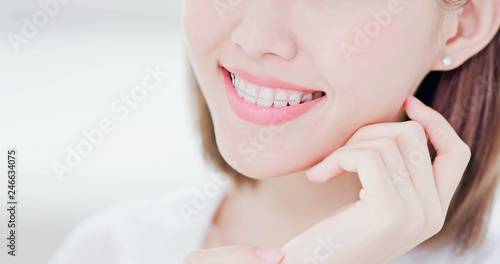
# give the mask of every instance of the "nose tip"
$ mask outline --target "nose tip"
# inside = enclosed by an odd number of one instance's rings
[[[273,55],[278,56],[285,60],[291,60],[297,55],[298,49],[290,27],[285,23],[285,19],[278,17],[272,6],[261,4],[255,4],[249,9],[240,22],[233,31],[231,35],[231,42],[238,48],[245,53],[254,58],[258,58],[264,55]]]
[[[232,43],[237,47],[250,56],[254,58],[258,58],[266,54],[278,56],[285,60],[290,60],[294,58],[297,54],[297,48],[294,42],[286,37],[267,37],[267,32],[259,32],[251,34],[246,34],[246,36],[242,36],[245,32],[241,30],[237,32],[236,31],[232,34],[231,39]]]

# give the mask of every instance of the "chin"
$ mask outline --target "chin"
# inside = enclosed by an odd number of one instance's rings
[[[254,179],[261,180],[279,177],[295,173],[306,170],[319,162],[325,157],[341,145],[341,141],[337,145],[333,140],[331,145],[327,146],[323,145],[323,149],[318,146],[312,146],[295,148],[289,144],[285,144],[284,140],[276,140],[271,144],[265,146],[265,149],[260,150],[246,146],[239,141],[234,141],[228,140],[228,137],[220,135],[221,139],[216,135],[218,148],[223,158],[231,167],[244,176]],[[284,144],[291,147],[285,149],[281,148]]]

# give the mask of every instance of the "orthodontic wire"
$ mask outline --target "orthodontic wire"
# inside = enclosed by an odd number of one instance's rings
[[[243,91],[236,86],[235,81],[234,74],[230,73],[233,86],[245,95],[247,95],[253,97],[258,97],[249,94],[244,91]],[[262,98],[258,98],[258,99],[270,101],[287,102],[289,102],[289,100],[277,99]],[[301,101],[304,94],[308,94],[307,93],[306,91],[303,91],[299,93],[299,98],[296,99],[291,102],[294,102]]]

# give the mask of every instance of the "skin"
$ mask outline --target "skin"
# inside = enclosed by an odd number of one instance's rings
[[[231,188],[218,211],[206,238],[205,247],[212,249],[196,251],[186,257],[185,263],[293,263],[300,263],[312,255],[306,249],[314,246],[321,234],[330,234],[336,238],[337,250],[327,257],[336,263],[386,263],[403,254],[440,230],[450,201],[470,156],[468,148],[439,113],[411,99],[420,82],[430,71],[454,69],[484,48],[497,32],[500,24],[500,0],[477,0],[454,12],[444,12],[440,18],[437,0],[397,1],[400,11],[391,13],[391,20],[356,53],[346,56],[345,45],[354,43],[356,30],[376,21],[370,12],[388,10],[388,0],[360,1],[281,1],[257,0],[235,1],[231,11],[216,11],[213,1],[185,0],[183,26],[190,61],[212,115],[218,147],[225,160],[245,176],[261,180],[256,190]],[[246,122],[233,113],[226,98],[222,73],[218,64],[243,69],[257,76],[267,76],[325,92],[327,97],[309,112],[285,124],[266,127]],[[279,261],[261,261],[254,246],[284,249],[284,256],[278,253]],[[441,151],[433,165],[421,145],[427,138]],[[258,140],[259,133],[270,128],[273,133],[272,141],[264,142]],[[451,67],[444,67],[440,61],[446,55],[454,59]],[[411,157],[416,151],[424,158],[422,162],[415,162]],[[377,241],[382,243],[366,244],[359,241]],[[406,115],[414,121],[404,122]],[[306,175],[306,170],[318,164]]]

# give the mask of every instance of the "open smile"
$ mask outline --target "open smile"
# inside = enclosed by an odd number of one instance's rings
[[[232,109],[240,118],[253,123],[261,125],[270,125],[283,123],[294,119],[310,110],[314,106],[326,97],[326,93],[290,84],[266,77],[262,78],[255,77],[241,70],[232,70],[230,71],[221,66],[223,72],[226,86],[227,95]]]

